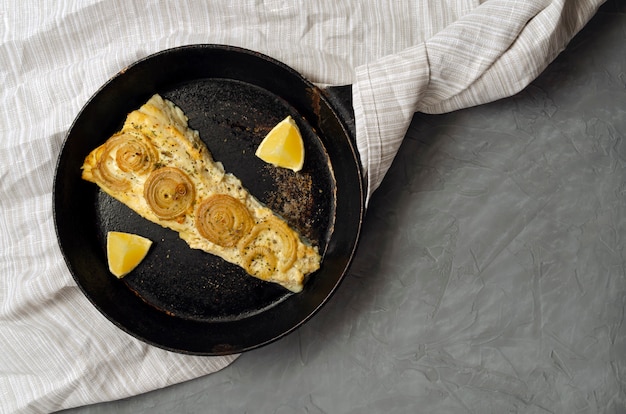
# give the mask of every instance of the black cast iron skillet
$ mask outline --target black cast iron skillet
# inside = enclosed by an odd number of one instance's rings
[[[146,342],[171,351],[202,355],[221,355],[246,351],[271,342],[291,332],[314,315],[335,291],[348,268],[355,250],[364,211],[364,194],[358,158],[349,130],[350,109],[340,105],[341,95],[319,89],[291,68],[271,58],[248,50],[220,45],[194,45],[167,50],[148,57],[124,69],[100,89],[83,108],[70,129],[58,160],[54,189],[54,214],[58,240],[68,266],[79,287],[100,312],[121,329]],[[207,253],[191,249],[175,233],[142,218],[80,177],[80,168],[86,155],[120,128],[127,113],[139,107],[155,93],[173,101],[187,114],[191,128],[197,129],[215,159],[222,162],[227,172],[235,174],[252,194],[283,217],[324,254],[321,269],[310,277],[301,293],[293,294],[279,286],[251,278],[241,269]],[[295,119],[304,137],[306,156],[303,170],[297,173],[267,165],[253,155],[256,147],[268,131],[288,114]],[[111,230],[131,232],[150,238],[154,243],[145,260],[121,281],[108,273],[106,258],[106,233]]]

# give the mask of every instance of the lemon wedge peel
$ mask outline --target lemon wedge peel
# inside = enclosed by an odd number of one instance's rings
[[[124,277],[138,266],[143,260],[147,254],[152,244],[151,240],[135,234],[121,232],[111,231],[107,233],[107,256],[109,271],[118,278]]]
[[[297,125],[291,116],[288,116],[276,125],[266,136],[259,145],[255,153],[256,156],[266,162],[275,166],[289,169],[295,172],[302,170],[304,162],[304,145],[302,137]]]

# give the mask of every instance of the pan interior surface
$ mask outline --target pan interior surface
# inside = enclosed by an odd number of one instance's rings
[[[321,142],[311,127],[288,103],[265,90],[244,82],[221,79],[202,79],[178,85],[162,93],[163,97],[175,102],[189,118],[190,127],[198,131],[216,161],[222,162],[226,170],[241,179],[245,187],[262,202],[282,217],[322,253],[332,232],[335,198],[335,182],[328,157]],[[250,277],[239,267],[207,253],[192,249],[172,231],[148,222],[102,191],[98,191],[95,205],[100,244],[104,250],[107,231],[124,231],[146,235],[155,242],[145,262],[122,280],[148,304],[178,317],[211,321],[224,321],[242,318],[262,311],[292,294],[279,286]],[[299,173],[270,166],[254,156],[255,149],[272,127],[287,115],[297,119],[306,144],[306,165]]]
[[[311,317],[333,293],[348,267],[355,249],[363,213],[362,183],[357,157],[345,127],[319,91],[290,68],[262,55],[241,49],[214,45],[197,45],[168,50],[146,58],[127,68],[102,87],[85,106],[70,129],[58,161],[54,193],[55,223],[60,246],[72,274],[87,297],[109,320],[128,333],[151,344],[177,352],[207,355],[229,354],[256,348],[286,335]],[[277,285],[255,279],[240,268],[212,255],[191,248],[174,232],[146,220],[80,177],[80,167],[86,155],[121,127],[127,113],[139,107],[154,93],[158,93],[181,108],[189,118],[189,127],[197,130],[216,161],[222,162],[226,171],[236,175],[254,196],[284,218],[323,254],[322,268],[310,277],[301,293],[294,294]],[[267,132],[289,114],[297,121],[305,142],[305,166],[299,173],[270,166],[254,156],[254,151]],[[150,238],[155,243],[143,262],[121,281],[108,273],[106,261],[106,233],[111,230],[132,232]]]

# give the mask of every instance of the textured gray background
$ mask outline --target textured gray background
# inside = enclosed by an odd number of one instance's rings
[[[626,413],[626,329],[624,322],[626,294],[626,4],[610,0],[549,68],[518,96],[445,115],[416,115],[392,168],[372,200],[353,267],[335,297],[317,316],[288,338],[242,356],[225,370],[196,380],[129,399],[65,411],[69,413],[387,413],[435,412],[443,413]]]

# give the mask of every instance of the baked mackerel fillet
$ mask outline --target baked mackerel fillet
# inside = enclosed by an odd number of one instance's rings
[[[82,167],[82,178],[98,185],[104,191],[150,221],[175,231],[192,247],[218,256],[241,267],[250,275],[266,281],[277,283],[294,292],[302,291],[306,276],[319,268],[321,259],[317,249],[305,241],[282,219],[261,203],[244,188],[240,180],[233,175],[225,172],[222,164],[215,161],[195,130],[190,129],[183,111],[171,102],[154,95],[142,106],[128,115],[121,130],[87,156]]]

